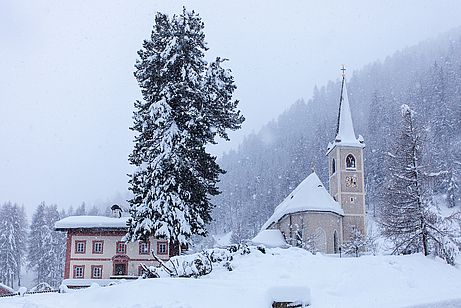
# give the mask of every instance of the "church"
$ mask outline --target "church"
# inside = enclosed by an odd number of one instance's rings
[[[341,245],[350,240],[354,229],[359,231],[362,235],[366,237],[365,210],[365,195],[363,157],[363,150],[365,146],[362,136],[356,137],[353,125],[343,67],[338,119],[335,140],[328,144],[326,153],[329,170],[329,190],[328,192],[314,171],[294,189],[275,209],[274,213],[263,226],[261,230],[272,229],[280,230],[287,243],[293,246],[310,247],[323,253],[338,253]]]

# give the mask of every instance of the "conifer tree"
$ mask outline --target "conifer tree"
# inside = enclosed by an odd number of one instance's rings
[[[13,208],[14,230],[14,234],[16,245],[16,249],[15,256],[16,260],[17,268],[15,276],[17,280],[19,286],[21,286],[21,271],[23,263],[24,263],[27,251],[27,220],[25,211],[24,206],[20,206],[14,203]]]
[[[44,282],[48,272],[48,261],[45,256],[50,246],[51,241],[50,236],[50,231],[46,223],[45,214],[45,203],[41,202],[34,212],[31,223],[28,244],[28,253],[27,257],[28,261],[28,267],[35,270],[36,274],[36,283]]]
[[[13,288],[14,278],[17,273],[18,267],[19,266],[17,256],[16,258],[16,253],[18,249],[18,244],[15,240],[15,231],[13,211],[13,206],[10,202],[3,204],[0,210],[0,282]]]
[[[203,31],[204,25],[198,14],[184,8],[182,14],[171,17],[158,12],[150,39],[144,41],[143,47],[138,53],[140,58],[136,63],[135,76],[141,89],[143,99],[135,102],[134,123],[132,130],[136,133],[134,149],[129,158],[130,163],[137,167],[129,181],[133,197],[129,202],[131,218],[126,240],[146,240],[150,235],[169,239],[173,244],[189,243],[191,235],[206,235],[205,225],[211,220],[210,213],[213,206],[209,198],[220,193],[217,187],[218,176],[224,172],[217,163],[215,157],[206,152],[206,145],[216,143],[215,136],[228,140],[227,130],[237,130],[244,120],[237,108],[238,101],[231,99],[236,87],[230,71],[221,66],[226,59],[219,58],[208,64],[204,58],[207,48]]]
[[[454,254],[457,253],[456,244],[459,237],[459,230],[455,229],[450,221],[441,216],[437,205],[433,203],[428,186],[429,181],[427,175],[429,173],[421,163],[422,149],[421,129],[416,127],[414,111],[406,105],[401,105],[403,125],[401,133],[394,144],[393,153],[390,153],[389,166],[390,176],[384,188],[381,209],[381,220],[382,234],[390,239],[395,244],[394,253],[421,252],[425,255],[434,253],[444,258],[447,262],[452,263]]]
[[[50,205],[45,207],[45,222],[50,232],[50,241],[48,242],[49,246],[45,251],[44,258],[48,260],[48,265],[49,271],[46,277],[45,281],[52,286],[57,287],[61,284],[62,279],[64,271],[65,252],[66,246],[66,241],[64,233],[60,232],[54,230],[54,225],[58,220],[62,218],[57,208],[57,205]]]

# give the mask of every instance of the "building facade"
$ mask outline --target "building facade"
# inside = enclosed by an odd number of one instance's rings
[[[354,229],[359,230],[362,235],[366,237],[365,208],[365,197],[363,151],[365,145],[362,136],[356,137],[353,125],[344,73],[343,75],[335,140],[329,144],[326,152],[329,176],[329,191],[327,192],[320,180],[314,172],[298,185],[276,209],[270,219],[264,224],[262,229],[280,229],[287,243],[294,246],[309,247],[324,253],[338,253],[341,245],[345,242],[351,240]]]
[[[55,230],[67,232],[66,243],[66,255],[63,284],[69,287],[82,287],[89,286],[94,282],[105,286],[115,279],[125,279],[136,278],[141,275],[143,271],[141,265],[154,266],[158,264],[151,252],[152,250],[159,259],[167,261],[175,250],[165,240],[150,238],[148,242],[140,242],[126,243],[121,240],[127,231],[126,217],[78,216],[63,218],[55,224]]]

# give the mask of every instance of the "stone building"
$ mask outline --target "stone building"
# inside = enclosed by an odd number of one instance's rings
[[[362,136],[356,137],[354,130],[348,97],[344,72],[343,75],[335,140],[328,145],[326,154],[329,168],[329,193],[324,186],[314,171],[295,188],[275,210],[274,213],[264,225],[262,229],[280,229],[288,244],[295,246],[314,246],[316,250],[326,253],[337,253],[341,244],[351,239],[352,231],[357,228],[365,237],[366,233],[365,218],[365,195],[363,157],[364,141]]]

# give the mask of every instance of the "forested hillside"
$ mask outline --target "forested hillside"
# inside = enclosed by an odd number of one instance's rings
[[[397,133],[401,104],[408,104],[416,113],[416,118],[423,131],[424,163],[433,173],[440,172],[443,176],[434,181],[433,194],[443,195],[449,207],[460,202],[459,184],[461,176],[461,29],[456,29],[438,38],[398,52],[382,61],[373,63],[359,70],[347,73],[349,97],[356,134],[361,134],[365,140],[365,166],[368,215],[376,215],[380,193],[379,189],[389,172],[385,164],[386,156]],[[253,236],[272,213],[275,206],[315,168],[322,181],[327,185],[327,165],[325,155],[327,145],[334,137],[340,90],[339,79],[314,90],[313,97],[306,102],[301,99],[293,104],[291,108],[261,129],[259,133],[248,136],[237,150],[225,154],[221,160],[221,165],[227,172],[221,179],[220,187],[222,194],[214,199],[216,206],[210,232],[215,233],[234,231],[235,240]]]

